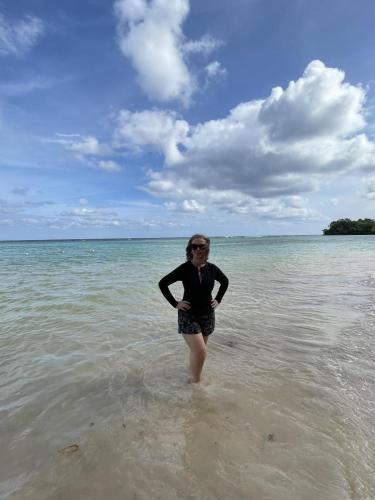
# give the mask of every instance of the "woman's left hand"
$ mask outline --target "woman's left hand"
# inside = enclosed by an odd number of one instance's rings
[[[216,309],[218,307],[219,303],[216,299],[214,299],[211,301],[211,305],[212,309]]]

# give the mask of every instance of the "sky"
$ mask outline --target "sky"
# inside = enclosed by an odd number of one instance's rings
[[[0,239],[110,238],[188,236],[197,232],[212,236],[318,234],[334,219],[375,217],[375,2],[371,0],[77,0],[0,0]]]

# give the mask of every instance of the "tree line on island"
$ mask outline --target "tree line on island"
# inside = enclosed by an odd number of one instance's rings
[[[356,221],[346,218],[345,219],[341,219],[331,222],[328,229],[324,229],[323,232],[324,235],[375,235],[375,220],[366,218],[367,219],[359,219]]]

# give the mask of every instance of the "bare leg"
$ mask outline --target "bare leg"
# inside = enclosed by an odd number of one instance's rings
[[[183,334],[183,336],[190,349],[190,368],[192,376],[192,382],[197,384],[200,380],[201,374],[207,351],[206,344],[203,335],[201,333],[193,335],[187,335]]]

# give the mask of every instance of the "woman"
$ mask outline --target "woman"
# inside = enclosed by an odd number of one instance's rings
[[[207,261],[210,248],[210,238],[200,234],[195,234],[190,239],[186,248],[186,255],[187,261],[160,280],[159,287],[164,296],[173,307],[178,309],[178,331],[182,334],[190,349],[190,359],[191,381],[197,384],[200,380],[203,366],[206,357],[208,336],[214,331],[215,323],[215,310],[220,303],[228,287],[228,279],[217,266]],[[168,287],[178,281],[182,281],[184,289],[183,300],[177,301],[173,296]],[[214,287],[214,280],[219,281],[220,285],[217,296],[213,299],[211,294]]]

